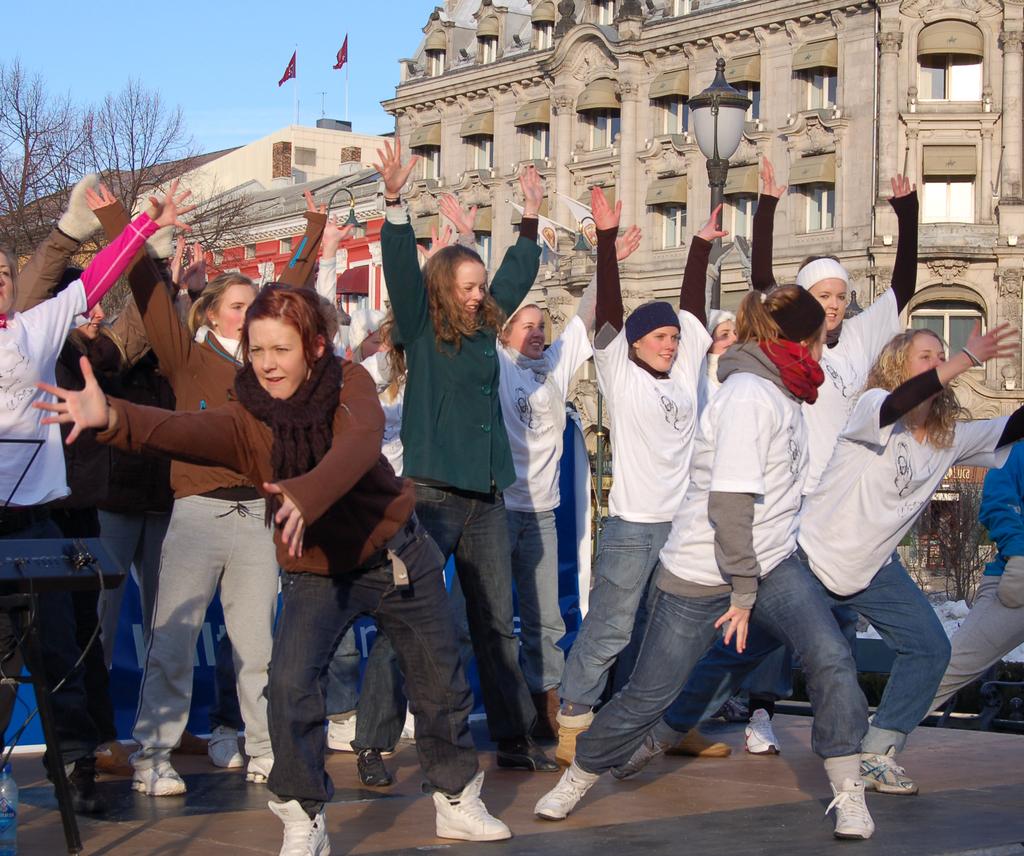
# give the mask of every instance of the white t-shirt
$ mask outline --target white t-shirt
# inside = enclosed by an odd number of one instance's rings
[[[720,355],[709,353],[705,355],[701,373],[698,391],[698,410],[701,414],[705,407],[721,385],[717,375],[718,363]]]
[[[698,387],[703,358],[711,343],[711,338],[704,326],[690,313],[681,310],[678,314],[681,331],[677,355],[666,379],[656,378],[632,361],[624,329],[604,348],[594,348],[594,355],[600,388],[609,405],[613,466],[613,484],[609,498],[610,514],[632,522],[671,522],[686,491],[689,479],[690,459],[697,419]]]
[[[730,581],[720,572],[714,552],[714,531],[708,519],[708,496],[711,491],[754,494],[753,546],[763,577],[795,550],[799,512],[808,459],[807,431],[800,403],[783,393],[773,382],[744,371],[729,375],[700,416],[700,426],[694,441],[689,488],[683,503],[674,516],[671,532],[659,556],[665,568],[679,578],[702,585],[720,586]]]
[[[374,380],[385,418],[385,424],[382,445],[382,452],[390,463],[396,475],[401,476],[403,471],[403,445],[400,437],[405,388],[404,378],[398,386],[397,394],[393,397],[390,390],[391,378],[391,370],[386,352],[378,351],[361,363]]]
[[[37,389],[35,385],[40,381],[55,384],[55,364],[76,315],[86,311],[86,296],[84,287],[80,279],[55,296],[24,312],[15,313],[8,321],[7,329],[0,329],[0,440],[37,440],[43,444],[0,442],[0,506],[10,500],[13,506],[39,505],[69,495],[60,426],[40,424],[46,414],[31,407],[34,402],[55,401],[52,396]],[[12,496],[12,492],[24,472],[24,478]]]
[[[586,327],[580,318],[573,316],[563,332],[538,360],[528,360],[513,350],[500,345],[497,350],[500,362],[499,397],[516,473],[516,481],[503,492],[505,506],[510,510],[539,512],[553,510],[560,504],[559,469],[566,420],[565,401],[571,381],[576,372],[592,353]]]
[[[860,397],[840,438],[831,462],[817,490],[806,498],[800,525],[799,541],[809,558],[812,569],[829,591],[846,596],[864,589],[895,549],[941,483],[949,468],[958,464],[1000,468],[1010,453],[1011,445],[995,450],[1008,417],[957,423],[952,447],[940,450],[927,443],[919,443],[901,420],[885,428],[879,428],[879,413],[888,391],[873,388]]]
[[[816,403],[803,406],[809,432],[810,462],[804,493],[810,494],[817,485],[833,453],[839,436],[852,410],[858,394],[863,388],[871,367],[886,344],[902,330],[895,294],[890,288],[860,314],[844,322],[839,341],[834,348],[825,348],[820,363],[825,376]]]

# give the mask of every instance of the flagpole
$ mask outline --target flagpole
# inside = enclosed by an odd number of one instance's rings
[[[348,67],[350,63],[346,61],[345,69],[346,73],[345,84],[345,121],[349,122],[349,74]]]
[[[297,42],[295,45],[296,67],[296,73],[294,79],[294,124],[299,125],[299,94],[297,72]]]

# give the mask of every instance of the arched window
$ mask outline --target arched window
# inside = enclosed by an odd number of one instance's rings
[[[620,98],[613,81],[609,79],[598,79],[591,82],[577,99],[577,112],[581,114],[590,130],[590,150],[596,150],[612,146],[620,130]]]
[[[916,329],[927,329],[941,337],[948,347],[947,356],[956,353],[964,347],[976,323],[984,323],[983,313],[978,305],[972,302],[961,300],[937,300],[920,304],[911,314],[911,328]]]
[[[427,39],[424,49],[428,76],[439,76],[444,73],[446,65],[447,38],[442,30],[435,30]]]
[[[982,63],[984,55],[984,39],[980,30],[967,22],[947,20],[936,22],[925,27],[919,36],[917,53],[919,67],[918,100],[980,101],[982,97]]]
[[[551,48],[553,44],[553,36],[555,21],[555,6],[553,0],[542,0],[534,3],[531,17],[534,40],[533,46],[535,50],[543,50]]]

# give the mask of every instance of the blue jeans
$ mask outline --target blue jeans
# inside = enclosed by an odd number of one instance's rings
[[[356,731],[352,746],[357,752],[369,747],[384,751],[392,751],[400,740],[405,720],[407,704],[403,679],[394,649],[390,641],[383,632],[377,632],[371,649],[357,708]]]
[[[408,527],[390,544],[408,567],[411,585],[401,590],[394,585],[390,561],[337,577],[287,573],[282,582],[283,604],[276,627],[268,687],[270,732],[275,762],[267,785],[282,801],[298,800],[307,811],[317,811],[333,796],[333,785],[324,768],[327,667],[340,638],[360,614],[371,615],[392,641],[403,674],[415,718],[419,761],[431,788],[450,794],[459,793],[477,772],[477,758],[468,723],[473,698],[461,667],[443,577],[443,558],[422,527]]]
[[[594,566],[588,613],[584,619],[566,662],[560,690],[563,706],[593,708],[603,696],[611,668],[628,677],[633,667],[632,658],[626,663],[621,656],[634,634],[641,640],[647,621],[648,606],[644,599],[660,552],[671,530],[671,523],[633,523],[618,517],[610,517],[605,521],[599,552]]]
[[[417,515],[446,558],[454,554],[457,574],[466,602],[470,635],[477,663],[490,737],[496,741],[521,738],[531,733],[536,721],[536,712],[518,661],[519,643],[514,633],[511,565],[506,511],[501,494],[487,495],[417,484]]]
[[[626,761],[653,726],[658,737],[668,743],[678,739],[679,733],[669,730],[661,718],[715,637],[714,621],[729,608],[729,597],[683,598],[658,590],[655,595],[653,611],[635,668],[626,686],[598,712],[589,730],[577,739],[577,760],[584,769],[597,774]],[[791,645],[803,661],[815,714],[812,730],[812,748],[823,758],[855,755],[867,726],[867,703],[857,683],[855,664],[850,650],[813,575],[794,555],[785,560],[761,581],[752,617]]]
[[[338,714],[347,713],[356,709],[359,699],[360,654],[357,647],[355,629],[351,627],[342,637],[331,659],[328,670],[328,681],[326,695],[326,709],[328,717]]]
[[[520,621],[520,665],[531,693],[539,694],[559,686],[565,661],[564,655],[558,643],[566,633],[559,602],[558,579],[558,548],[554,511],[528,512],[507,510],[511,550],[511,564],[518,602]]]

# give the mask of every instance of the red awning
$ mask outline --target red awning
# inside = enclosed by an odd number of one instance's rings
[[[369,265],[363,265],[356,267],[350,268],[337,276],[336,291],[338,295],[369,295]]]

